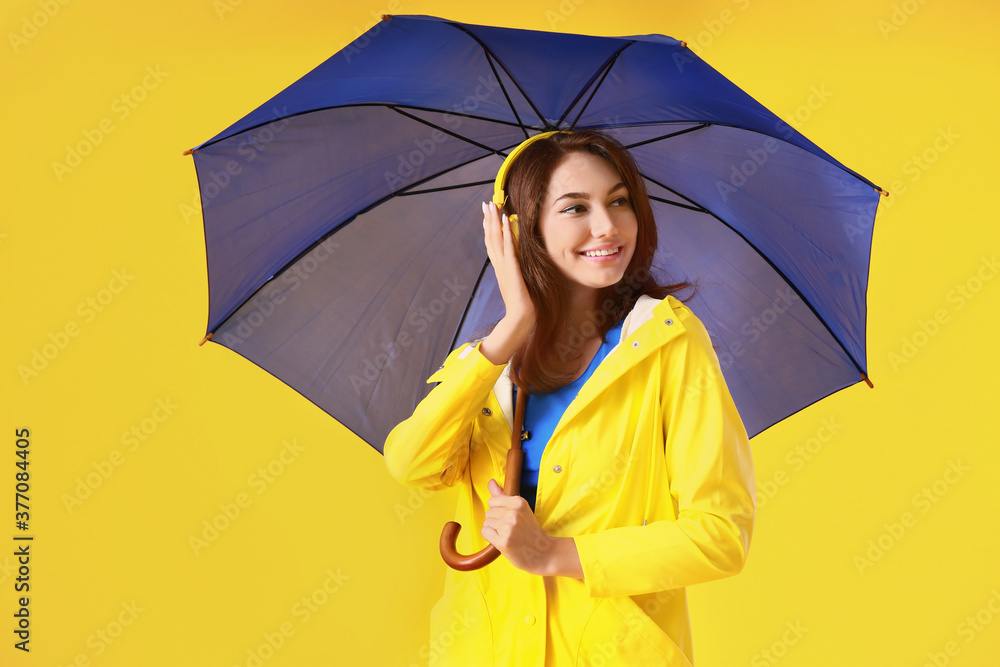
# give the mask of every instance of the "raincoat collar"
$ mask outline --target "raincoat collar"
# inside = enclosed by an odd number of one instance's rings
[[[571,418],[582,410],[606,388],[649,354],[686,330],[672,306],[681,303],[672,296],[659,300],[642,294],[623,322],[621,340],[598,366],[569,406],[553,432],[553,438]],[[508,363],[495,384],[493,390],[509,427],[513,429],[513,409],[512,382],[510,378],[510,364]]]

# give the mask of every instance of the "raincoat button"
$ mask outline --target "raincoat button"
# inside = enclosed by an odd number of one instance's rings
[[[671,319],[666,319],[665,322],[666,326],[667,324],[668,326],[673,324],[673,320]]]
[[[487,408],[483,408],[482,411],[483,414],[487,416],[491,416],[493,414],[492,413],[491,409]]]
[[[535,622],[535,617],[532,615],[528,615],[525,619],[525,623],[530,626],[534,624]]]
[[[560,473],[562,470],[562,466],[560,465],[556,465],[553,467],[553,471],[556,473]]]
[[[634,348],[638,348],[639,347],[639,343],[638,341],[634,341],[632,344],[633,349]]]

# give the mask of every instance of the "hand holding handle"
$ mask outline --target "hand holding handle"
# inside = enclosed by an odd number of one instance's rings
[[[443,560],[452,568],[461,571],[469,571],[479,569],[494,561],[501,553],[492,543],[472,555],[462,555],[457,550],[456,545],[461,526],[458,522],[451,521],[446,524],[441,535],[439,546]],[[511,446],[507,456],[504,483],[504,495],[520,495],[520,480],[524,454],[521,448],[521,436],[527,391],[518,390]]]

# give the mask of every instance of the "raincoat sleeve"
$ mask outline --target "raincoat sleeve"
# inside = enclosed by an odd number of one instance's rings
[[[462,477],[469,460],[470,444],[475,417],[487,400],[488,396],[504,369],[504,365],[494,365],[482,355],[477,342],[459,347],[449,355],[443,366],[428,379],[428,383],[438,383],[418,405],[411,417],[400,423],[390,432],[382,449],[390,473],[395,479],[406,486],[433,490],[452,485]]]
[[[719,362],[704,326],[685,306],[675,310],[687,330],[665,346],[664,377],[661,404],[665,442],[665,466],[676,519],[654,521],[644,526],[612,528],[575,538],[589,596],[602,597],[645,594],[709,581],[740,573],[748,553],[756,506],[753,467],[748,437],[724,380]]]

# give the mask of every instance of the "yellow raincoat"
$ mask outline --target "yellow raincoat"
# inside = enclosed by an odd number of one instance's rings
[[[431,611],[428,660],[432,667],[608,665],[683,667],[692,664],[692,642],[684,587],[739,573],[748,553],[755,510],[755,488],[749,439],[728,391],[706,329],[690,310],[673,296],[660,301],[643,295],[624,322],[621,341],[599,365],[559,421],[541,459],[535,513],[542,528],[551,535],[574,538],[585,578],[534,576],[514,567],[502,556],[481,570],[466,573],[448,569],[444,594]],[[494,365],[472,344],[457,348],[427,382],[438,383],[409,418],[390,432],[383,450],[391,476],[407,486],[430,489],[461,485],[456,519],[463,527],[457,545],[461,554],[477,551],[488,544],[481,536],[490,477],[502,484],[513,419],[511,389],[507,365]]]

